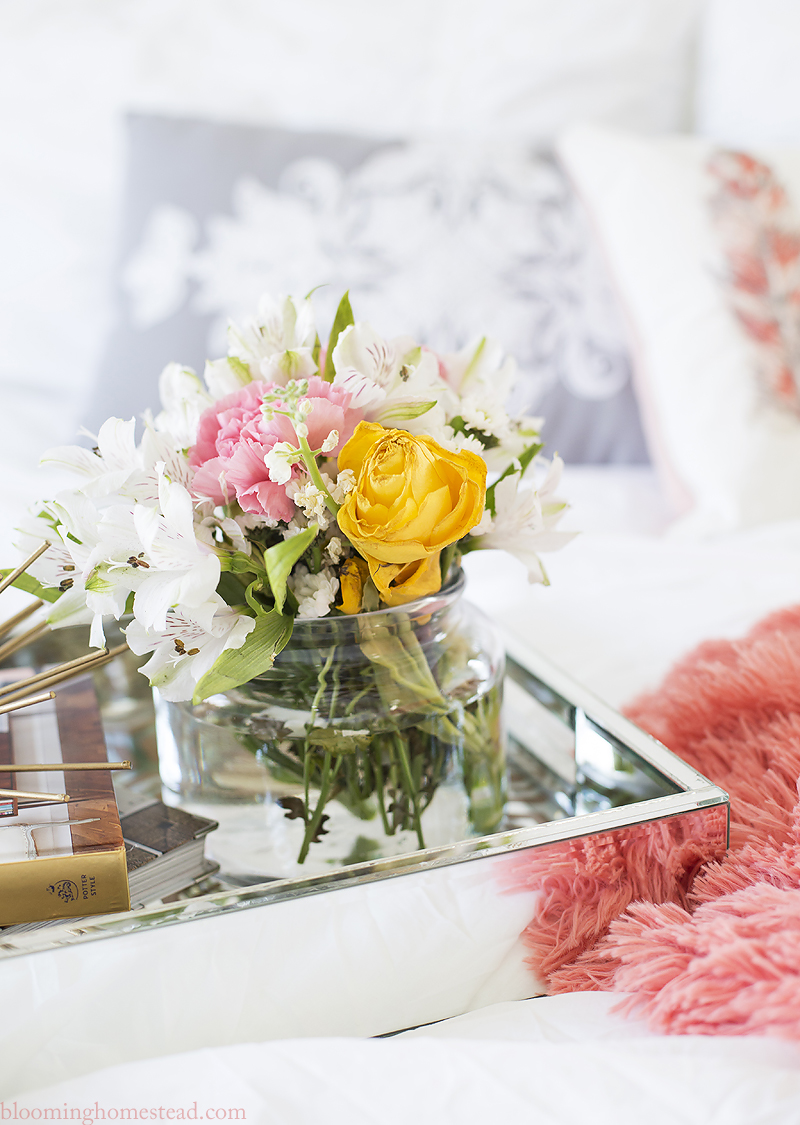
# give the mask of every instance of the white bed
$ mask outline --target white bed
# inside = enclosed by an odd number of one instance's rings
[[[777,110],[770,51],[784,52],[798,30],[794,0],[587,0],[570,4],[410,2],[403,20],[385,23],[386,49],[401,50],[402,66],[392,68],[372,45],[375,0],[310,0],[288,6],[261,0],[148,3],[37,0],[24,6],[0,3],[0,123],[3,127],[0,292],[5,316],[0,338],[0,562],[11,558],[12,529],[29,503],[59,487],[57,474],[35,472],[40,451],[72,439],[109,323],[113,217],[121,178],[120,118],[126,108],[204,115],[295,129],[330,129],[385,136],[473,126],[547,139],[581,113],[651,132],[688,127],[697,20],[708,7],[697,124],[733,144],[744,116],[748,141],[798,139],[797,104],[785,65]],[[800,1050],[794,1044],[761,1038],[665,1037],[610,1012],[616,998],[592,993],[530,999],[540,990],[517,939],[531,908],[523,895],[457,920],[436,916],[432,905],[394,879],[356,896],[342,890],[310,899],[293,915],[271,906],[235,936],[216,927],[169,927],[153,942],[124,937],[58,952],[0,960],[0,1116],[5,1120],[46,1120],[45,1107],[81,1107],[84,1125],[101,1118],[97,1108],[137,1107],[138,1119],[165,1119],[157,1107],[240,1110],[213,1118],[282,1123],[456,1123],[517,1120],[576,1125],[698,1123],[793,1125],[800,1119]],[[583,532],[564,552],[547,558],[551,587],[530,587],[516,561],[488,551],[468,558],[469,597],[519,640],[533,645],[616,707],[656,684],[674,661],[705,638],[738,636],[771,610],[800,602],[800,519],[699,540],[671,535],[672,512],[649,466],[567,466],[562,490],[573,506],[563,525]],[[375,96],[352,98],[342,78],[342,56]],[[748,96],[739,92],[741,43],[755,53]],[[534,65],[516,48],[538,19]],[[574,35],[575,12],[599,21],[590,35]],[[345,21],[366,21],[364,37],[342,41]],[[257,43],[269,33],[278,49],[266,67]]]

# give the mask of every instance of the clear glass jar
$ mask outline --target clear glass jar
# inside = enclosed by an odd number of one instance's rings
[[[505,752],[501,713],[504,655],[489,621],[462,599],[465,580],[461,573],[441,592],[401,607],[356,615],[297,620],[291,639],[270,670],[238,688],[197,704],[156,702],[160,771],[167,799],[217,819],[221,825],[208,839],[208,848],[227,874],[248,878],[307,874],[493,832],[502,819],[505,801]]]

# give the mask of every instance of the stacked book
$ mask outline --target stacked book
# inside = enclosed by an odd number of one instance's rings
[[[112,781],[112,770],[129,764],[108,764],[102,722],[90,674],[54,685],[54,697],[0,716],[0,844],[0,927],[122,911],[157,901],[186,888],[215,872],[219,866],[204,860],[204,839],[217,823],[154,802],[120,819]],[[1,676],[18,678],[19,670],[11,670]]]

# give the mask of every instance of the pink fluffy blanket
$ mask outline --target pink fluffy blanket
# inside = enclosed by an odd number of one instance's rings
[[[593,866],[590,901],[557,894],[552,874],[536,873],[540,894],[536,916],[524,934],[535,951],[530,964],[547,979],[551,991],[612,990],[633,994],[622,1003],[623,1010],[640,1010],[656,1030],[675,1033],[770,1034],[800,1039],[800,714],[800,606],[771,615],[742,640],[706,642],[671,671],[660,689],[637,700],[626,711],[629,717],[729,793],[731,800],[731,847],[724,859],[705,868],[688,891],[654,876],[622,889],[610,863],[606,870]],[[586,879],[587,849],[572,857],[574,879]]]

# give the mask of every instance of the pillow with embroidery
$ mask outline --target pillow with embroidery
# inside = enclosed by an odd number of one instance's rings
[[[722,150],[704,139],[686,137],[648,138],[607,128],[583,126],[568,131],[557,148],[592,217],[633,341],[634,374],[649,445],[682,518],[675,530],[708,533],[800,516],[800,168],[800,149],[782,149],[756,155]]]
[[[244,317],[264,291],[302,294],[319,285],[313,299],[320,324],[331,320],[339,294],[349,288],[354,311],[387,336],[406,332],[440,350],[453,351],[486,330],[519,364],[518,403],[546,416],[546,447],[570,461],[644,462],[647,455],[630,379],[630,361],[621,323],[600,255],[575,195],[553,155],[534,153],[518,143],[400,142],[137,115],[130,117],[128,167],[117,277],[117,325],[108,343],[85,419],[90,429],[111,413],[130,418],[157,400],[156,382],[164,364],[177,359],[202,371],[206,356],[224,353],[226,320]]]

